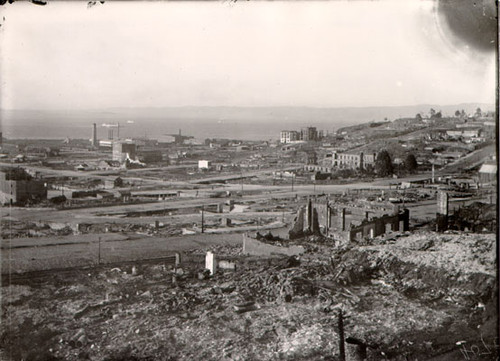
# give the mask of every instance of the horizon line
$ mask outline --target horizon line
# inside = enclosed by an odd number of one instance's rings
[[[179,105],[157,106],[112,106],[96,108],[13,108],[4,108],[0,107],[0,111],[98,111],[114,109],[155,109],[178,108],[252,108],[256,109],[271,108],[297,108],[320,109],[356,109],[379,108],[419,107],[422,106],[436,106],[445,107],[463,105],[481,104],[496,107],[495,102],[472,101],[470,102],[451,103],[447,104],[431,103],[408,104],[402,105],[372,105],[360,106],[348,105],[326,106],[294,105],[259,105],[255,106],[245,105]]]

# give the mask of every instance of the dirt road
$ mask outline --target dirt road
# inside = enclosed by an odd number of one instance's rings
[[[1,255],[2,262],[1,266],[2,274],[17,273],[49,269],[97,265],[99,258],[99,242],[100,244],[100,259],[102,264],[126,261],[160,258],[172,255],[176,252],[188,251],[195,248],[204,249],[213,246],[237,246],[242,245],[242,234],[203,234],[163,238],[142,236],[134,234],[130,235],[120,235],[108,233],[65,237],[60,237],[19,239],[14,242],[3,240]]]

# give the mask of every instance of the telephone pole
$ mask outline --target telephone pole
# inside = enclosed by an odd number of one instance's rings
[[[240,167],[240,175],[241,191],[241,196],[243,196],[243,177],[242,170]]]
[[[340,361],[346,361],[345,349],[344,336],[344,325],[343,318],[342,309],[339,310],[338,321],[339,341],[339,353]]]
[[[99,237],[98,240],[98,265],[102,264],[101,263],[101,237]]]
[[[201,233],[204,233],[204,206],[202,206],[201,217]]]

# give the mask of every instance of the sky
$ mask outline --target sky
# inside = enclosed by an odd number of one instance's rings
[[[475,39],[461,37],[455,25],[465,23],[459,16],[472,13],[466,10],[450,16],[438,1],[320,1],[266,2],[262,1],[160,2],[108,2],[88,7],[86,2],[50,2],[44,7],[21,1],[0,8],[0,109],[99,109],[117,107],[225,106],[305,106],[309,107],[388,106],[424,104],[495,103],[495,46],[476,46]]]

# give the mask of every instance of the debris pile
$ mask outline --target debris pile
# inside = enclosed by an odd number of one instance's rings
[[[449,354],[451,360],[462,356],[457,342],[463,340],[471,344],[480,343],[482,338],[491,345],[496,333],[495,261],[495,235],[483,235],[422,233],[400,238],[394,243],[342,249],[321,244],[310,248],[314,250],[300,257],[248,257],[237,254],[235,247],[221,246],[212,249],[219,259],[230,259],[238,266],[232,270],[219,270],[211,276],[203,272],[205,256],[199,251],[184,255],[180,265],[157,262],[124,265],[119,267],[75,271],[65,274],[51,273],[40,279],[33,276],[18,279],[2,286],[2,329],[0,349],[4,358],[34,360],[40,355],[52,360],[157,360],[244,360],[248,359],[269,360],[335,360],[339,358],[338,314],[341,309],[345,315],[345,336],[366,344],[368,360],[391,359],[427,359],[440,354]]]

